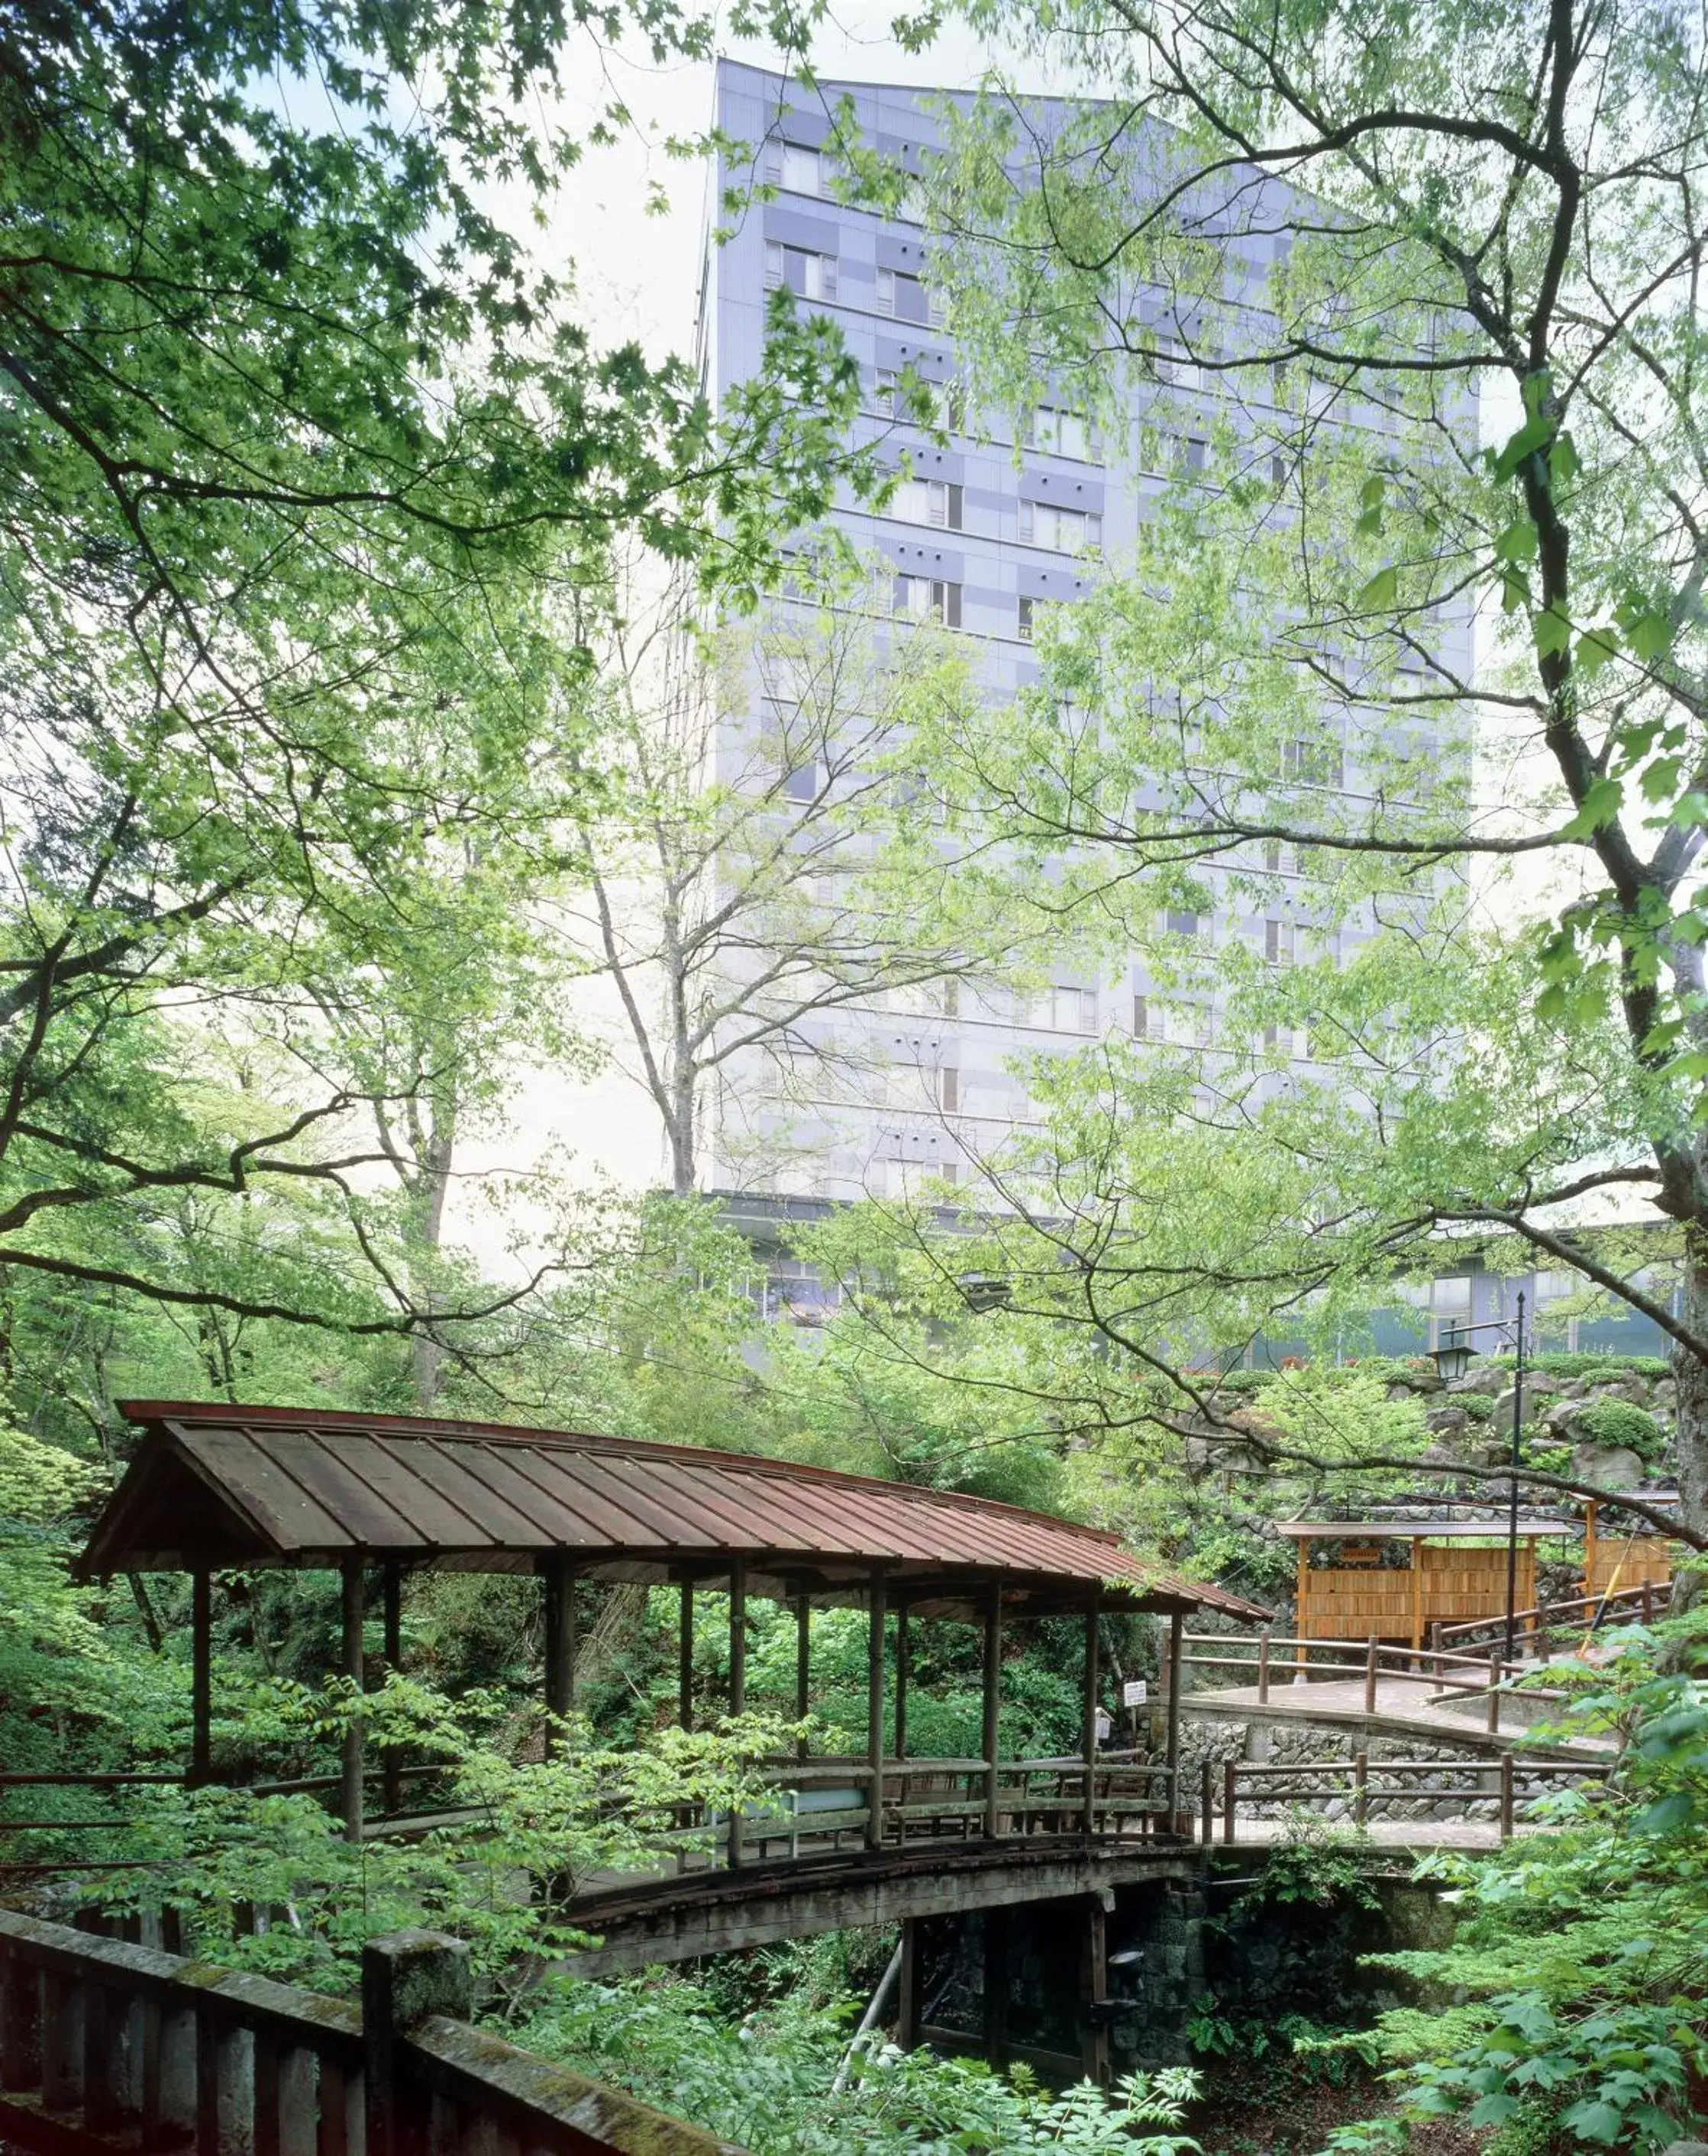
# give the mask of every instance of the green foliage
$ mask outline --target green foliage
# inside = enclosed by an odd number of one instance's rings
[[[1003,2078],[978,2062],[902,2053],[883,2043],[856,2051],[846,2088],[833,2088],[851,2006],[828,2011],[792,1993],[736,2023],[710,2013],[700,1990],[677,1978],[656,1977],[612,1986],[565,1984],[515,2033],[527,2047],[633,2089],[762,2156],[937,2156],[951,2149],[998,2156],[1051,2149],[1166,2156],[1198,2147],[1178,2130],[1196,2077],[1179,2070],[1122,2078],[1107,2097],[1087,2083],[1057,2097],[1042,2090],[1023,2067]]]
[[[1603,1790],[1554,1796],[1541,1805],[1552,1831],[1514,1840],[1499,1856],[1467,1866],[1462,1922],[1450,1947],[1375,1958],[1459,2004],[1444,2013],[1408,2009],[1383,2017],[1375,2034],[1394,2066],[1388,2078],[1416,2116],[1453,2112],[1514,2137],[1511,2146],[1560,2152],[1586,2146],[1652,2153],[1679,2136],[1690,2118],[1692,2086],[1708,2071],[1708,1862],[1704,1856],[1708,1807],[1708,1619],[1699,1609],[1655,1630],[1617,1632],[1603,1643],[1606,1661],[1559,1670],[1575,1695],[1560,1727],[1565,1734],[1617,1735],[1623,1747],[1618,1777]]]
[[[1290,1813],[1285,1835],[1268,1850],[1259,1881],[1244,1889],[1234,1905],[1235,1910],[1274,1904],[1303,1904],[1325,1908],[1342,1902],[1363,1909],[1379,1906],[1372,1860],[1377,1853],[1367,1834],[1300,1807]]]
[[[481,1982],[510,2014],[532,1981],[532,1956],[564,1953],[587,1941],[567,1915],[570,1901],[591,1871],[642,1870],[656,1860],[657,1837],[675,1827],[679,1806],[766,1810],[769,1799],[753,1763],[779,1751],[793,1732],[777,1719],[749,1716],[693,1735],[667,1729],[649,1747],[598,1747],[584,1722],[563,1723],[553,1758],[530,1764],[514,1758],[515,1720],[500,1698],[474,1693],[455,1703],[395,1675],[378,1693],[356,1694],[341,1681],[321,1696],[277,1681],[248,1702],[243,1731],[251,1753],[288,1746],[332,1762],[351,1721],[359,1721],[374,1744],[438,1764],[443,1806],[462,1819],[419,1835],[346,1842],[338,1820],[313,1797],[211,1787],[150,1792],[132,1826],[115,1839],[139,1868],[103,1876],[87,1891],[105,1908],[179,1910],[194,1944],[213,1958],[326,1991],[354,1988],[363,1941],[382,1932],[423,1924],[468,1940]],[[236,1917],[256,1907],[271,1917],[264,1929]]]
[[[1666,1448],[1666,1433],[1653,1415],[1630,1403],[1612,1400],[1591,1401],[1572,1413],[1569,1427],[1572,1437],[1603,1446],[1627,1448],[1649,1464],[1659,1460]]]

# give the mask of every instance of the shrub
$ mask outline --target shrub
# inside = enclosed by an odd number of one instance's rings
[[[1647,1463],[1659,1460],[1665,1449],[1666,1435],[1658,1420],[1647,1411],[1624,1402],[1605,1400],[1590,1403],[1572,1416],[1569,1427],[1573,1438],[1605,1447],[1628,1448]]]
[[[1495,1402],[1492,1396],[1485,1394],[1467,1394],[1454,1396],[1454,1404],[1463,1409],[1470,1419],[1480,1422],[1491,1422],[1495,1415]]]

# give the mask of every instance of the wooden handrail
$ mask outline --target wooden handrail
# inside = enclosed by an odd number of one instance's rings
[[[605,2086],[527,2054],[467,2023],[473,1995],[466,1946],[439,1935],[413,1932],[372,1942],[362,1954],[362,2006],[0,1910],[0,2138],[31,2147],[193,2144],[197,2149],[336,2148],[349,2156],[405,2156],[428,2145],[455,2148],[510,2143],[550,2156],[741,2156],[733,2145]]]

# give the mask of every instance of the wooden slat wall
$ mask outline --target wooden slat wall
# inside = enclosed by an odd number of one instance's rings
[[[1622,1538],[1609,1538],[1598,1542],[1583,1591],[1598,1595],[1616,1588],[1621,1590],[1641,1586],[1646,1583],[1662,1586],[1670,1582],[1672,1574],[1670,1544],[1659,1539],[1645,1538],[1628,1543]]]
[[[1413,1620],[1412,1571],[1336,1568],[1307,1570],[1300,1630],[1305,1638],[1411,1640]],[[1505,1548],[1426,1544],[1422,1547],[1422,1625],[1500,1615],[1505,1609],[1506,1553]],[[1525,1609],[1536,1603],[1536,1571],[1534,1548],[1521,1543],[1518,1551],[1517,1607]]]

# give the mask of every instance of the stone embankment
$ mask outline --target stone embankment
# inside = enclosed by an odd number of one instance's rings
[[[1499,1763],[1487,1748],[1469,1740],[1461,1745],[1432,1738],[1426,1756],[1443,1761],[1440,1769],[1407,1781],[1405,1795],[1375,1797],[1382,1763],[1418,1760],[1426,1751],[1415,1735],[1354,1740],[1353,1734],[1309,1725],[1293,1728],[1190,1719],[1189,1707],[1180,1727],[1182,1802],[1195,1799],[1204,1761],[1211,1763],[1219,1804],[1223,1768],[1228,1760],[1323,1770],[1288,1777],[1284,1793],[1269,1800],[1239,1789],[1239,1815],[1262,1819],[1284,1819],[1295,1805],[1305,1805],[1316,1817],[1349,1821],[1354,1817],[1350,1770],[1357,1751],[1367,1755],[1372,1785],[1372,1816],[1392,1820],[1496,1820],[1499,1815]],[[1546,1794],[1558,1794],[1559,1781],[1526,1774],[1521,1753],[1514,1760],[1514,1797],[1518,1810]],[[1468,1799],[1444,1794],[1485,1782],[1489,1794]]]

